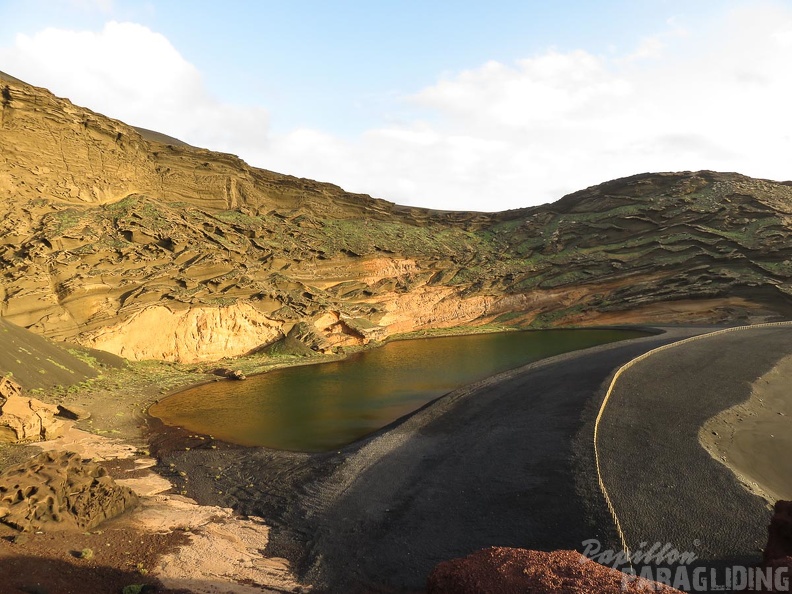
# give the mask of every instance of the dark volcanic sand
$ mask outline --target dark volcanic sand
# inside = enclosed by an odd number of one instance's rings
[[[189,479],[183,486],[202,503],[231,505],[243,513],[262,516],[275,526],[268,554],[290,557],[305,580],[329,591],[418,591],[424,589],[426,577],[436,563],[493,545],[541,549],[582,549],[582,541],[594,537],[615,548],[616,536],[596,485],[593,463],[592,427],[606,382],[618,366],[652,348],[705,330],[676,328],[665,334],[563,355],[508,372],[445,396],[407,418],[337,453],[312,455],[235,447],[178,435],[178,431],[163,431],[154,445],[173,474],[186,471]]]
[[[715,461],[699,443],[699,431],[707,420],[735,404],[748,400],[754,382],[792,351],[792,330],[788,326],[744,330],[701,339],[657,354],[629,369],[618,382],[600,426],[600,448],[603,476],[631,548],[635,549],[643,542],[671,543],[677,550],[693,552],[711,565],[753,564],[760,561],[771,513],[761,498],[748,492],[728,467]],[[788,464],[785,457],[777,464]]]

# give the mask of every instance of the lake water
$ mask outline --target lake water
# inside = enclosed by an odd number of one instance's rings
[[[509,332],[415,339],[391,342],[381,347],[361,352],[341,361],[285,368],[254,376],[245,381],[220,381],[195,387],[168,397],[151,407],[149,413],[168,424],[237,444],[300,451],[325,451],[340,447],[373,432],[445,393],[487,377],[547,357],[574,350],[645,335],[641,332],[629,330],[583,329]]]

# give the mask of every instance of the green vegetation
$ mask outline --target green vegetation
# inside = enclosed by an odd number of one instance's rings
[[[58,211],[51,215],[54,220],[55,226],[53,232],[56,237],[64,234],[64,233],[82,223],[83,219],[84,213],[80,212],[75,209],[68,209],[64,210]]]
[[[84,560],[90,560],[94,557],[94,553],[92,549],[88,548],[85,548],[78,552],[76,556],[81,559]]]

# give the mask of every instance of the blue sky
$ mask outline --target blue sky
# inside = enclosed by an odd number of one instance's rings
[[[255,166],[322,180],[401,203],[447,209],[499,210],[552,201],[569,192],[619,176],[642,172],[709,168],[789,180],[792,127],[786,106],[792,89],[792,3],[748,0],[526,1],[262,1],[133,2],[122,0],[0,0],[0,69],[112,117],[173,135],[197,145],[238,154]]]

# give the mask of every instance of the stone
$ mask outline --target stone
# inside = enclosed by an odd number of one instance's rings
[[[0,379],[0,405],[1,407],[10,396],[20,396],[22,393],[22,387],[9,376],[6,376]]]
[[[213,371],[213,375],[217,375],[228,379],[241,381],[247,379],[246,375],[240,370],[234,370],[226,368],[218,368]]]
[[[768,541],[764,549],[761,566],[766,572],[769,568],[771,576],[784,576],[787,580],[792,574],[792,502],[780,500],[774,504],[774,512],[768,527]],[[772,579],[773,585],[766,587],[762,586],[750,591],[763,592],[790,591],[784,585],[782,581],[777,583],[783,588],[775,590],[776,581]]]
[[[768,541],[763,554],[763,559],[764,563],[768,563],[774,560],[788,557],[792,557],[792,501],[788,501],[778,500],[774,506],[774,513],[768,527]]]
[[[47,404],[36,399],[20,396],[10,396],[0,408],[0,442],[7,443],[21,443],[47,440],[57,438],[63,434],[65,427],[64,422],[55,418],[58,413],[58,406]]]
[[[71,404],[67,405],[61,404],[57,404],[57,416],[70,420],[84,420],[90,418],[91,414],[88,410],[80,406]]]
[[[44,452],[24,463],[10,467],[0,475],[0,522],[22,532],[53,531],[70,529],[91,530],[104,521],[116,516],[137,504],[139,498],[131,489],[117,484],[108,474],[106,470],[93,461],[83,459],[75,452]]]
[[[548,552],[502,547],[491,547],[473,553],[467,557],[450,560],[438,564],[427,578],[427,594],[487,594],[496,592],[500,594],[551,593],[602,594],[628,592],[661,592],[665,594],[682,594],[678,590],[645,580],[632,581],[622,572],[602,565],[588,559],[576,551],[567,550]]]

